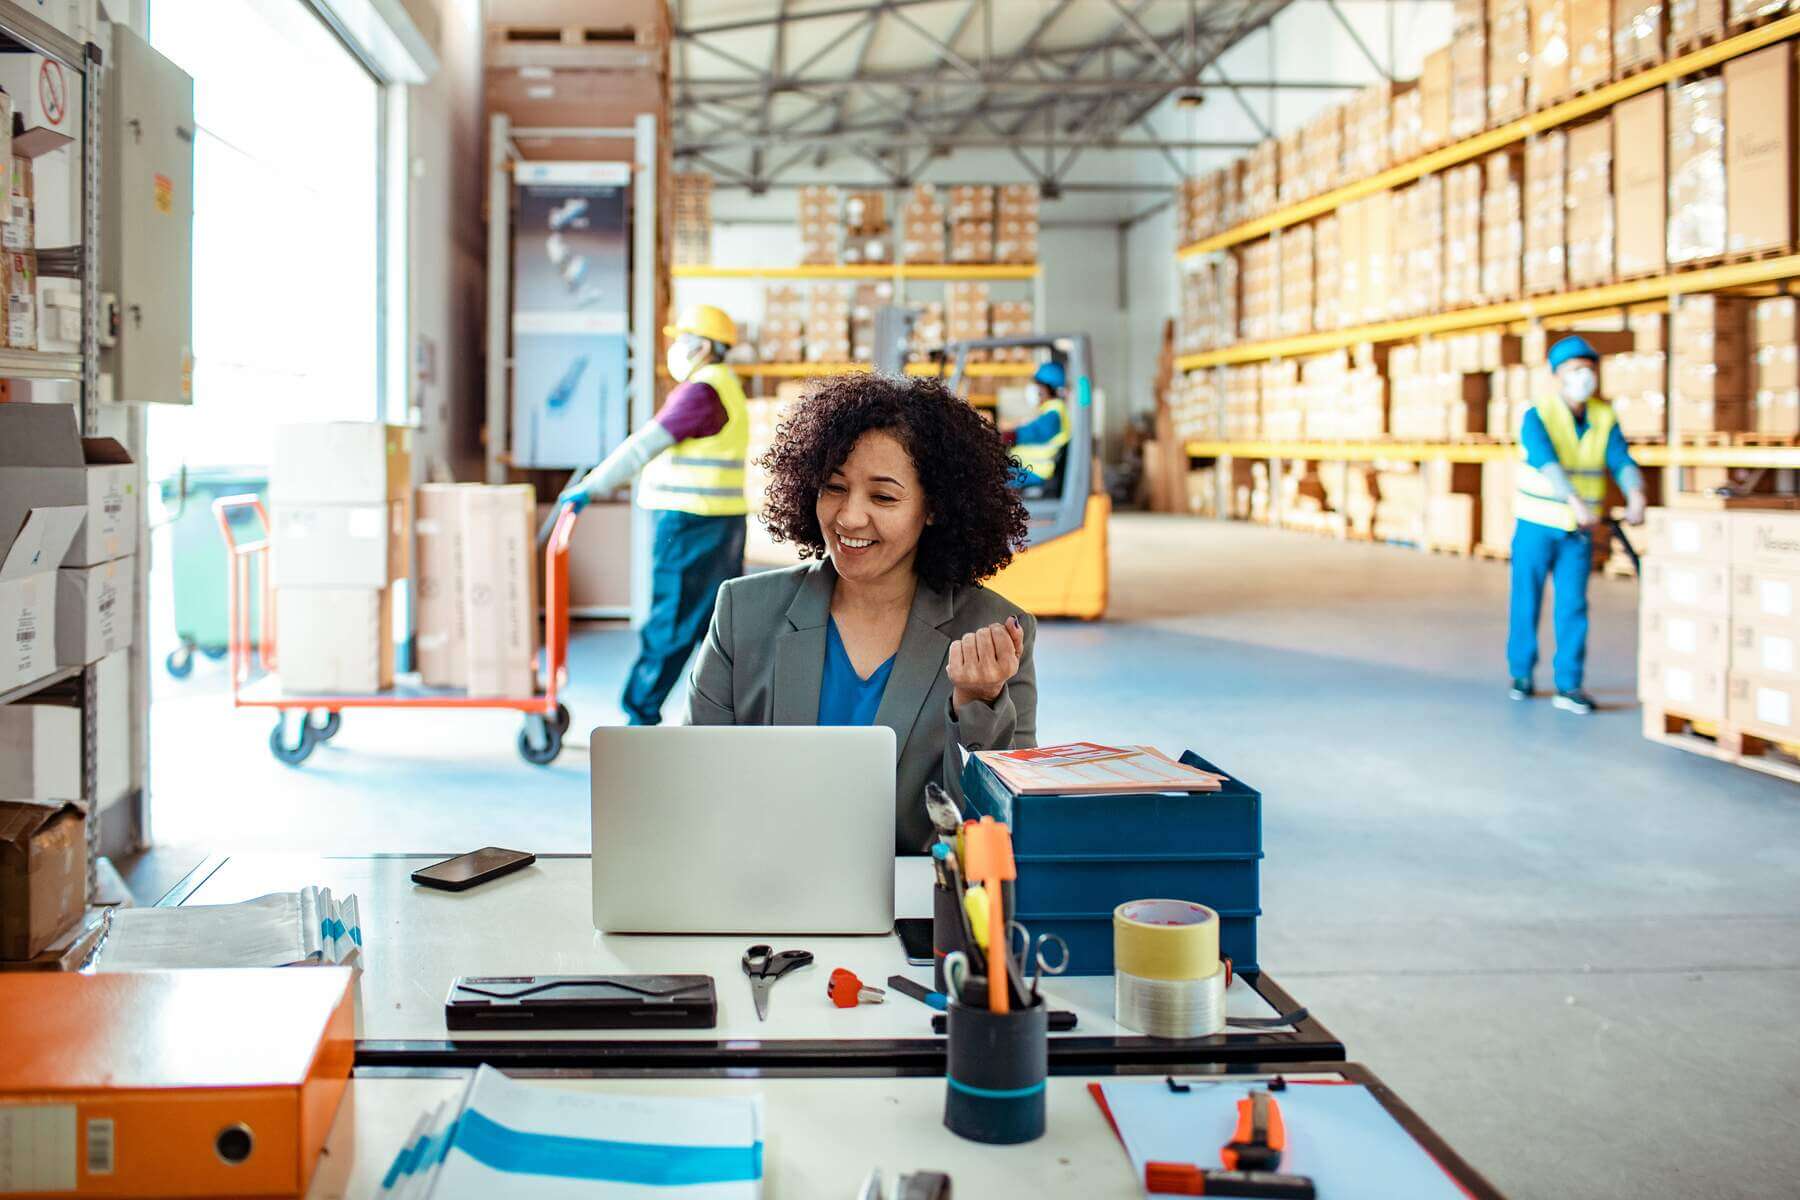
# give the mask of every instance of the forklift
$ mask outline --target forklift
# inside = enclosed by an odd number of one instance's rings
[[[1112,502],[1096,479],[1091,339],[1084,333],[974,339],[949,343],[933,356],[940,364],[951,363],[947,385],[952,392],[963,394],[969,359],[974,352],[1018,348],[1044,352],[1047,359],[1062,363],[1069,383],[1066,405],[1070,427],[1054,479],[1046,489],[1027,489],[1022,495],[1029,519],[1029,542],[987,586],[1035,616],[1098,620],[1104,616],[1108,598],[1109,553],[1107,537]],[[903,371],[908,315],[903,309],[885,308],[876,313],[877,370]],[[891,351],[892,361],[884,361],[883,351]]]

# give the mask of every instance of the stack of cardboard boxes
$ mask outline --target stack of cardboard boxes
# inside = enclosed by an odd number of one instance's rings
[[[1004,264],[1033,264],[1039,260],[1040,204],[1039,190],[1035,185],[1009,184],[998,189],[993,261]]]
[[[1567,139],[1566,233],[1567,243],[1566,262],[1569,286],[1579,288],[1610,283],[1614,273],[1615,222],[1612,189],[1612,159],[1613,133],[1610,118],[1603,118],[1570,129]]]
[[[394,670],[394,584],[408,578],[412,527],[410,429],[374,423],[324,422],[279,427],[275,441],[269,488],[271,532],[270,578],[275,590],[277,665],[284,690],[296,694],[374,693],[392,686]],[[528,500],[522,517],[529,530],[532,512]]]
[[[1480,532],[1478,543],[1492,554],[1503,556],[1509,554],[1514,530],[1514,500],[1516,493],[1517,456],[1510,455],[1480,464]]]
[[[1482,172],[1479,163],[1468,163],[1444,171],[1444,245],[1441,299],[1443,308],[1452,309],[1471,306],[1479,302],[1481,295],[1481,267]]]
[[[1663,0],[1613,0],[1613,52],[1614,70],[1621,75],[1631,73],[1663,61],[1667,17]]]
[[[1178,375],[1171,391],[1170,404],[1172,430],[1179,441],[1215,440],[1225,435],[1217,370],[1198,370]]]
[[[1800,745],[1800,656],[1794,651],[1800,640],[1800,513],[1750,511],[1730,513],[1732,582],[1730,604],[1731,638],[1726,719],[1738,737],[1748,734],[1791,749]]]
[[[1446,237],[1443,175],[1429,174],[1393,194],[1396,213],[1393,246],[1395,250],[1387,315],[1398,318],[1435,312],[1443,305]]]
[[[1507,3],[1496,3],[1488,14],[1488,51],[1487,104],[1489,120],[1496,125],[1522,118],[1529,109],[1528,82],[1532,65],[1532,10],[1521,0]]]
[[[804,332],[806,361],[816,363],[840,363],[852,361],[851,321],[851,298],[848,286],[841,283],[818,282],[813,285],[808,301]]]
[[[945,231],[946,209],[935,186],[930,184],[917,184],[910,190],[902,207],[903,260],[908,263],[932,265],[945,262]]]
[[[1307,198],[1309,183],[1305,153],[1306,128],[1301,126],[1276,139],[1276,156],[1277,198],[1279,205],[1287,206]]]
[[[1560,129],[1533,136],[1526,144],[1525,165],[1524,288],[1527,296],[1564,291],[1567,284],[1565,231],[1566,227],[1566,195],[1567,135]]]
[[[907,361],[912,362],[925,362],[930,360],[935,352],[941,351],[946,341],[945,303],[933,301],[916,306],[907,349]]]
[[[110,438],[80,438],[74,407],[61,404],[0,404],[0,647],[0,691],[27,684],[61,667],[87,667],[131,646],[136,614],[136,562],[141,497],[136,486],[137,469],[122,446]]]
[[[949,258],[952,263],[989,263],[994,261],[996,200],[994,187],[964,185],[951,188],[949,214],[951,222]]]
[[[1489,434],[1502,439],[1515,439],[1525,410],[1533,403],[1530,369],[1521,364],[1505,366],[1490,373],[1487,430]]]
[[[38,344],[37,295],[37,261],[35,249],[35,195],[32,159],[13,154],[10,159],[8,203],[0,229],[0,246],[4,246],[5,296],[4,328],[7,346],[14,349],[36,349]]]
[[[1397,437],[1439,441],[1486,431],[1489,399],[1489,374],[1460,371],[1451,359],[1451,342],[1440,339],[1423,339],[1419,342],[1396,345],[1389,354],[1388,370],[1391,391],[1388,431]]]
[[[1248,152],[1243,161],[1242,172],[1241,201],[1245,214],[1259,214],[1270,211],[1278,205],[1279,147],[1275,139],[1266,139]]]
[[[995,301],[991,307],[991,327],[994,338],[1029,336],[1034,331],[1033,306],[1031,301]],[[1021,363],[1033,361],[1034,351],[1023,346],[994,351],[993,357],[995,361]]]
[[[963,281],[946,284],[946,335],[949,340],[956,341],[984,339],[991,336],[990,289],[988,283]],[[970,361],[984,361],[988,356],[985,351],[975,351],[970,354]]]
[[[1648,512],[1648,551],[1643,560],[1640,594],[1638,694],[1644,705],[1646,730],[1662,733],[1665,710],[1692,719],[1719,722],[1726,718],[1731,638],[1731,516],[1725,512],[1658,508]]]
[[[1720,75],[1684,82],[1670,92],[1668,180],[1669,208],[1667,256],[1671,264],[1718,257],[1726,251],[1726,199],[1724,81]]]
[[[1344,124],[1346,113],[1345,106],[1334,106],[1326,109],[1306,125],[1301,160],[1303,178],[1302,191],[1306,196],[1319,195],[1338,186],[1344,178],[1345,135]]]
[[[1564,98],[1569,90],[1570,76],[1569,69],[1570,57],[1568,0],[1529,0],[1531,56],[1527,77],[1528,106],[1534,111],[1547,107]]]
[[[746,471],[746,493],[752,514],[762,512],[770,477],[761,463],[774,443],[780,427],[806,394],[809,384],[801,381],[784,381],[778,387],[774,399],[759,398],[748,400],[749,438]],[[764,522],[753,519],[748,522],[746,544],[746,559],[752,562],[770,565],[791,565],[799,559],[793,545],[774,542]]]
[[[844,238],[842,248],[842,262],[855,265],[893,262],[893,232],[888,218],[885,193],[877,190],[858,190],[847,193],[844,206]]]
[[[806,299],[803,290],[793,285],[772,284],[765,287],[763,317],[758,327],[757,349],[759,358],[764,362],[789,363],[802,361],[805,351]]]
[[[1728,62],[1723,67],[1726,143],[1726,252],[1735,256],[1788,251],[1795,242],[1795,47],[1785,41]]]
[[[800,189],[798,194],[802,265],[829,265],[838,263],[840,238],[839,195],[835,187],[808,186]]]
[[[1279,329],[1279,263],[1274,242],[1267,237],[1241,246],[1235,253],[1239,263],[1240,295],[1240,330],[1242,338],[1247,341],[1265,340],[1277,336]]]
[[[1439,148],[1451,140],[1452,94],[1452,69],[1451,48],[1446,46],[1424,56],[1418,81],[1420,113],[1418,149],[1421,153]]]
[[[1177,353],[1184,354],[1205,351],[1231,344],[1236,338],[1236,318],[1235,257],[1226,255],[1214,260],[1189,261],[1181,264],[1181,317],[1177,330]],[[1228,281],[1231,285],[1228,293],[1225,289]]]
[[[1279,280],[1280,303],[1277,328],[1282,336],[1311,332],[1314,312],[1314,252],[1315,230],[1311,224],[1302,223],[1282,230],[1278,236]]]
[[[1512,150],[1503,150],[1488,156],[1483,163],[1484,186],[1482,202],[1481,267],[1481,289],[1483,302],[1494,303],[1518,299],[1523,293],[1522,261],[1524,242],[1524,184],[1522,156]]]
[[[1754,309],[1752,379],[1752,413],[1750,428],[1759,433],[1784,436],[1800,436],[1800,324],[1796,317],[1797,298],[1785,295],[1758,301]]]
[[[1342,121],[1342,160],[1338,184],[1375,175],[1388,167],[1394,147],[1390,131],[1391,111],[1395,84],[1382,81],[1361,90],[1344,106]]]
[[[1749,301],[1744,298],[1710,295],[1680,296],[1671,321],[1672,363],[1671,429],[1676,435],[1736,431],[1747,428],[1750,385],[1749,357]]]
[[[1611,113],[1614,136],[1613,180],[1616,272],[1621,279],[1661,274],[1666,267],[1668,228],[1666,218],[1669,195],[1666,165],[1669,142],[1667,135],[1667,107],[1663,91],[1658,89],[1616,104]]]
[[[673,261],[675,265],[706,265],[711,264],[713,176],[704,172],[676,172],[671,176],[673,183]]]
[[[1481,511],[1482,467],[1478,464],[1437,461],[1420,465],[1424,484],[1424,544],[1430,548],[1448,550],[1465,555],[1471,553],[1482,534]]]
[[[1336,329],[1343,325],[1341,299],[1342,275],[1342,256],[1341,223],[1337,213],[1331,213],[1312,223],[1314,227],[1313,328],[1319,331]],[[1231,303],[1235,304],[1235,286],[1231,294]]]
[[[1424,135],[1424,91],[1417,80],[1393,85],[1389,114],[1388,158],[1395,164],[1407,162],[1425,152]]]
[[[1613,40],[1612,31],[1614,0],[1568,0],[1568,27],[1569,43],[1568,90],[1575,94],[1585,93],[1611,80],[1613,73]]]
[[[1260,369],[1255,364],[1224,367],[1223,392],[1225,435],[1228,440],[1254,440],[1263,436],[1261,412]]]
[[[424,684],[465,689],[471,697],[531,696],[537,687],[534,659],[539,639],[533,488],[528,485],[422,485],[417,495],[419,556],[417,622],[418,667]],[[290,650],[282,645],[282,669],[285,681]]]
[[[1671,52],[1679,54],[1718,38],[1724,34],[1725,7],[1724,0],[1669,0],[1669,44]]]
[[[1375,489],[1376,501],[1371,531],[1374,538],[1381,541],[1423,545],[1425,540],[1425,482],[1419,464],[1391,462],[1377,464]]]
[[[1668,359],[1664,351],[1633,351],[1603,356],[1600,361],[1600,392],[1612,406],[1621,432],[1630,439],[1658,439],[1666,437],[1668,416],[1666,377]]]
[[[1453,140],[1468,138],[1484,130],[1488,124],[1487,99],[1487,15],[1484,0],[1455,0],[1453,7],[1451,51],[1451,98],[1450,135]]]
[[[1306,437],[1306,405],[1299,374],[1300,361],[1291,359],[1258,364],[1262,436],[1272,440],[1285,441],[1300,440]]]

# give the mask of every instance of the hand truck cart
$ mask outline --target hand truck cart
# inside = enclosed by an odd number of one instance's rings
[[[245,494],[218,498],[212,505],[225,541],[230,564],[228,577],[229,661],[233,707],[274,709],[277,719],[269,738],[271,753],[284,764],[299,765],[339,731],[345,709],[501,709],[521,712],[524,722],[517,740],[518,753],[529,763],[546,766],[559,756],[571,717],[559,698],[559,690],[565,685],[569,631],[569,543],[578,514],[570,504],[560,506],[545,549],[544,627],[541,689],[528,696],[470,696],[463,690],[400,682],[390,690],[369,694],[287,695],[280,686],[275,616],[276,599],[269,572],[270,524],[260,496]],[[261,522],[262,537],[240,542],[239,533],[255,527],[236,519],[250,509]],[[289,734],[288,714],[299,713],[298,729]]]

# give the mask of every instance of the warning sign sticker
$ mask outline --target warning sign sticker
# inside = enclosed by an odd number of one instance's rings
[[[157,211],[165,215],[173,214],[173,182],[170,177],[156,172],[153,176],[154,202]]]
[[[60,125],[67,114],[68,85],[61,64],[46,58],[40,65],[38,84],[39,100],[46,125],[54,127]]]

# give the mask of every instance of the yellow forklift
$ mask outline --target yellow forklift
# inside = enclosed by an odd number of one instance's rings
[[[1091,340],[1086,334],[1042,334],[958,341],[947,344],[942,354],[952,365],[947,385],[954,393],[963,394],[967,364],[973,351],[1019,348],[1047,352],[1048,359],[1062,364],[1069,383],[1066,402],[1070,435],[1050,485],[1022,493],[1030,522],[1030,543],[988,586],[1035,616],[1097,620],[1105,615],[1108,596],[1109,557],[1107,535],[1112,502],[1096,476]]]

